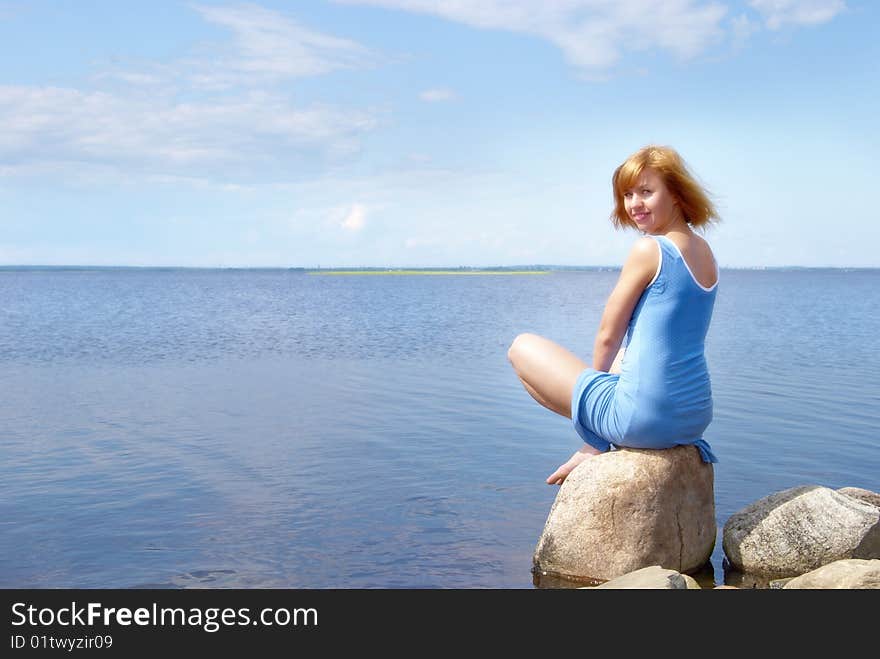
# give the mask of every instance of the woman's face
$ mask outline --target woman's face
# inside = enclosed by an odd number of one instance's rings
[[[641,232],[651,234],[662,233],[676,217],[676,209],[677,203],[659,175],[655,171],[646,168],[631,188],[623,191],[625,211]]]

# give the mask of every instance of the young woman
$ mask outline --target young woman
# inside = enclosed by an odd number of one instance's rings
[[[559,485],[579,463],[614,446],[659,449],[685,444],[695,444],[705,462],[717,461],[702,435],[712,418],[712,394],[704,347],[717,291],[718,267],[708,243],[695,232],[719,218],[713,204],[673,148],[648,145],[629,157],[615,170],[612,180],[615,207],[610,218],[617,228],[634,227],[644,234],[634,244],[604,310],[594,344],[591,367],[571,352],[548,339],[532,334],[519,334],[509,348],[508,357],[527,392],[545,407],[572,420],[585,445],[548,477],[546,483]]]

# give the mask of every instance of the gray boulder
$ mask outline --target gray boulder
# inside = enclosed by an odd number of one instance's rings
[[[789,580],[782,588],[786,589],[880,589],[880,560],[844,559],[829,564]]]
[[[797,576],[837,560],[851,558],[880,559],[880,509],[863,496],[856,497],[818,485],[805,485],[778,492],[757,501],[731,516],[723,528],[723,550],[730,563],[739,571],[772,579]]]
[[[535,574],[593,583],[606,581],[649,566],[659,566],[682,573],[695,572],[706,565],[714,547],[717,529],[715,519],[713,466],[703,462],[697,449],[691,445],[662,450],[619,449],[590,458],[573,470],[561,486],[550,512],[533,557]]]

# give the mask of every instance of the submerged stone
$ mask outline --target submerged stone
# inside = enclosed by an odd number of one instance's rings
[[[598,589],[701,589],[700,585],[691,577],[670,569],[665,569],[656,565],[640,569],[610,580],[596,587]]]

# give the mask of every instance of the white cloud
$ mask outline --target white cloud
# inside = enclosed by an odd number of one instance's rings
[[[308,175],[359,151],[361,135],[379,124],[375,112],[293,102],[276,84],[290,77],[325,74],[337,69],[354,68],[372,60],[369,51],[354,42],[307,30],[280,14],[251,4],[235,7],[194,7],[205,20],[227,27],[234,35],[232,42],[220,46],[221,54],[128,68],[117,65],[92,77],[93,89],[56,86],[0,86],[0,163],[0,176],[37,175],[68,170],[71,179],[106,179],[111,176],[150,178],[162,177],[226,184],[241,184],[257,178],[271,180]]]
[[[231,33],[231,39],[202,44],[198,50],[170,63],[139,63],[139,71],[116,64],[111,69],[99,72],[94,78],[98,82],[109,81],[141,86],[189,87],[201,91],[227,90],[238,87],[266,86],[297,78],[323,75],[339,70],[354,70],[375,66],[383,60],[378,54],[353,41],[314,31],[302,26],[281,13],[252,4],[228,7],[193,6],[194,10],[207,22],[220,26]]]
[[[457,96],[454,91],[447,89],[436,88],[434,89],[429,89],[424,91],[419,95],[420,99],[426,102],[440,102],[454,100],[458,97]]]
[[[199,62],[193,79],[200,84],[210,87],[295,77],[322,75],[338,69],[356,69],[371,65],[379,58],[368,49],[353,41],[309,30],[280,13],[251,4],[233,7],[194,6],[205,20],[232,30],[235,43],[228,53]]]
[[[370,5],[436,15],[477,28],[506,30],[534,35],[548,40],[560,48],[572,64],[592,74],[601,73],[616,64],[625,52],[659,49],[683,58],[696,56],[723,38],[721,22],[728,9],[720,2],[693,0],[541,0],[476,0],[469,2],[454,0],[335,0],[344,4]]]
[[[776,30],[787,24],[796,25],[814,25],[829,21],[847,8],[844,0],[750,0],[749,5],[763,15],[768,29]]]
[[[257,92],[199,102],[179,102],[173,96],[122,94],[53,87],[0,86],[0,160],[6,161],[5,174],[15,173],[16,167],[30,168],[34,166],[115,167],[128,173],[173,175],[213,180],[246,180],[259,171],[288,172],[301,166],[304,157],[330,158],[345,156],[358,148],[357,135],[373,127],[377,121],[367,113],[316,106],[296,109],[283,96]]]
[[[353,232],[359,232],[364,228],[366,221],[366,209],[364,205],[355,203],[357,204],[353,204],[340,224],[343,229]]]

